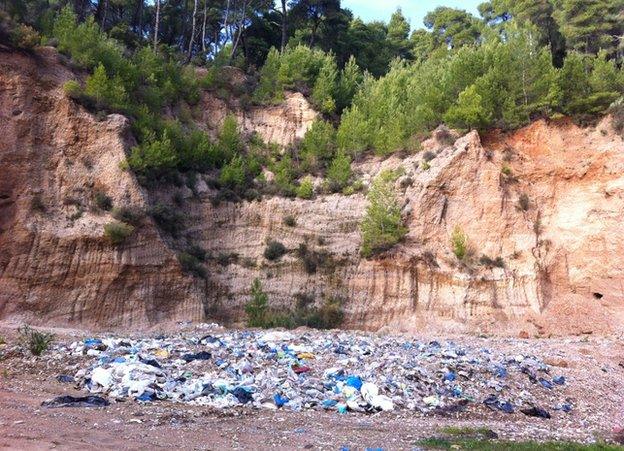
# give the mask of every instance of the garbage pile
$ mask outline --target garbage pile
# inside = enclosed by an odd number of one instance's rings
[[[463,346],[454,342],[420,341],[403,337],[375,336],[352,332],[322,332],[250,331],[217,329],[203,334],[183,334],[140,339],[108,338],[91,338],[71,344],[65,351],[73,356],[82,356],[77,374],[58,375],[60,382],[74,382],[92,394],[119,401],[129,399],[144,403],[164,400],[210,406],[220,409],[240,406],[271,409],[312,410],[332,410],[341,413],[353,412],[370,413],[382,411],[407,410],[439,414],[460,412],[475,405],[505,414],[521,412],[527,415],[549,418],[552,411],[570,412],[574,404],[564,396],[565,376],[555,373],[542,361],[532,355],[509,355],[484,348]],[[89,359],[89,366],[82,365],[83,358]]]

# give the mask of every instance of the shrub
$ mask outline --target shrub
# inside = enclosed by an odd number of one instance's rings
[[[156,139],[153,135],[146,141],[143,144],[133,147],[127,161],[130,168],[139,173],[155,177],[159,175],[165,174],[177,167],[179,160],[176,150],[166,130],[161,139]]]
[[[385,251],[393,246],[401,240],[407,232],[407,228],[403,225],[400,206],[393,190],[394,171],[384,171],[376,177],[368,194],[369,205],[361,225],[361,233],[362,239],[361,252],[364,257],[369,257],[376,253]]]
[[[513,172],[511,168],[508,164],[503,164],[503,165],[501,168],[501,173],[506,176],[508,177],[512,175]]]
[[[240,256],[236,253],[220,253],[216,258],[217,263],[222,266],[227,266],[238,261],[239,257]]]
[[[339,151],[335,156],[328,169],[326,176],[329,190],[332,192],[336,192],[340,191],[347,186],[352,174],[351,169],[351,161],[350,157],[346,155],[346,153]]]
[[[295,217],[291,215],[288,215],[284,217],[283,220],[284,225],[288,226],[289,227],[295,227],[297,223]]]
[[[317,118],[306,132],[300,146],[300,155],[302,162],[302,167],[304,171],[314,171],[324,167],[331,159],[334,153],[335,145],[335,128],[328,122]]]
[[[424,152],[424,153],[422,158],[424,162],[429,162],[433,160],[436,156],[435,152],[429,151]]]
[[[131,236],[135,229],[133,226],[122,222],[112,222],[104,226],[104,235],[112,244],[117,245],[123,244],[129,236]]]
[[[267,320],[268,298],[267,294],[263,290],[259,279],[257,277],[253,282],[251,288],[251,299],[245,306],[245,311],[248,317],[247,324],[250,327],[264,327]]]
[[[519,196],[518,201],[518,208],[523,211],[528,211],[530,207],[530,200],[527,194],[523,193]]]
[[[302,261],[305,270],[307,274],[312,274],[316,273],[317,268],[319,264],[319,260],[318,255],[316,252],[310,250],[305,243],[301,243],[297,250],[297,255]]]
[[[204,262],[207,258],[207,253],[205,249],[195,243],[187,248],[186,252],[200,261]]]
[[[297,197],[304,199],[312,199],[314,194],[314,190],[313,183],[311,177],[307,176],[301,182],[297,189],[296,193]]]
[[[232,158],[240,153],[242,149],[242,142],[240,138],[236,117],[232,115],[228,115],[223,122],[218,138],[217,146],[219,153],[219,161],[217,163],[223,164],[229,162]]]
[[[11,31],[10,36],[11,44],[18,48],[26,50],[31,50],[39,44],[41,40],[39,33],[31,27],[27,25],[23,24],[16,24]]]
[[[112,200],[109,196],[104,193],[100,191],[95,192],[93,197],[96,207],[102,210],[106,211],[110,211],[113,205]]]
[[[222,168],[219,178],[219,183],[222,185],[239,192],[243,190],[247,183],[246,168],[245,161],[241,155],[237,155]]]
[[[342,309],[342,301],[339,299],[327,298],[320,309],[312,311],[307,317],[305,322],[307,326],[319,329],[332,329],[338,327],[343,321],[344,317],[344,313]]]
[[[430,169],[431,168],[431,164],[427,161],[423,161],[421,164],[421,166],[422,170],[426,171]]]
[[[36,194],[32,197],[31,202],[31,209],[34,211],[40,212],[42,213],[46,211],[46,207],[42,199],[41,195],[37,194]]]
[[[267,260],[274,261],[279,259],[288,252],[285,247],[282,243],[274,240],[270,240],[267,245],[264,252],[264,256]]]
[[[144,216],[144,212],[138,207],[132,207],[124,206],[122,207],[114,207],[112,210],[112,214],[113,218],[121,222],[127,223],[135,226],[139,224]]]
[[[262,104],[278,103],[283,100],[283,87],[279,79],[280,57],[279,51],[272,47],[269,52],[260,73],[260,78],[259,83],[253,95],[253,101]]]
[[[206,278],[206,271],[197,257],[186,252],[181,252],[177,254],[178,260],[184,272],[191,273],[197,276],[202,278]]]
[[[165,231],[175,236],[182,230],[184,223],[184,216],[175,211],[172,207],[159,203],[149,209],[149,213],[160,227]]]
[[[127,95],[122,81],[118,78],[110,79],[104,66],[101,62],[95,70],[93,74],[87,77],[85,85],[84,94],[94,99],[98,108],[109,107],[115,109],[125,109],[127,100]]]
[[[451,235],[451,242],[452,250],[457,259],[462,260],[467,256],[468,248],[468,241],[467,237],[459,226],[455,226]]]
[[[499,256],[495,260],[490,257],[485,255],[482,255],[479,260],[480,264],[489,268],[497,267],[500,268],[504,268],[505,264],[503,258]]]
[[[37,331],[27,325],[23,325],[18,330],[19,336],[19,340],[22,346],[28,349],[34,356],[39,356],[48,349],[54,340],[54,335],[50,333]]]

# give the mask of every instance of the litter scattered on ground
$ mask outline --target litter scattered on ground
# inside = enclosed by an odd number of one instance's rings
[[[92,396],[76,397],[68,395],[63,395],[44,402],[43,401],[42,406],[51,408],[70,407],[104,407],[110,405],[109,401],[99,396]]]
[[[60,382],[69,383],[74,379],[78,388],[113,401],[134,400],[141,403],[172,401],[223,409],[241,406],[260,409],[321,410],[361,414],[397,410],[407,410],[440,415],[461,412],[475,405],[504,415],[521,414],[547,419],[553,414],[564,415],[574,409],[574,403],[565,397],[567,378],[535,356],[525,354],[509,355],[486,347],[466,346],[450,341],[423,341],[402,337],[368,335],[356,332],[286,331],[258,331],[228,330],[214,327],[210,330],[151,338],[95,337],[65,345],[57,345],[52,352],[78,359],[74,374],[70,371],[57,377]]]

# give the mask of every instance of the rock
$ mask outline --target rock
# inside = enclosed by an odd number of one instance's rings
[[[200,196],[209,192],[210,190],[205,180],[201,177],[199,177],[195,186],[194,192],[198,194],[196,195]]]

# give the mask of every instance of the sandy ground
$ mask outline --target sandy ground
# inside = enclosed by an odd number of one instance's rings
[[[559,367],[567,377],[566,394],[574,401],[575,407],[570,414],[558,413],[550,419],[531,418],[519,413],[509,415],[487,410],[483,405],[475,405],[465,412],[442,415],[423,414],[405,411],[380,413],[372,415],[315,411],[302,412],[253,410],[244,407],[220,411],[205,407],[165,402],[141,405],[133,402],[115,403],[105,408],[41,408],[41,401],[63,394],[86,394],[77,391],[69,384],[62,384],[55,379],[65,366],[64,362],[18,356],[9,356],[0,361],[0,449],[138,449],[161,448],[199,449],[339,449],[344,446],[352,450],[370,448],[397,449],[414,449],[420,439],[436,436],[444,426],[488,427],[505,440],[566,440],[582,442],[601,440],[612,441],[614,430],[624,425],[624,346],[618,338],[589,337],[531,340],[464,337],[453,337],[458,341],[512,351],[534,353],[551,365]],[[71,341],[89,335],[84,332],[57,330],[57,340]],[[15,338],[15,330],[0,325],[0,335],[10,343]]]

